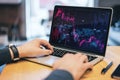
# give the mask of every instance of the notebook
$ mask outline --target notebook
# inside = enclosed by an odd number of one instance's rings
[[[75,54],[78,52],[79,52],[88,56],[89,60],[90,61],[94,64],[98,63],[100,61],[104,58],[106,50],[108,36],[110,24],[111,22],[112,13],[112,9],[110,8],[101,8],[87,7],[69,6],[63,6],[57,5],[56,7],[55,5],[53,17],[50,34],[49,40],[50,44],[54,46],[54,51],[52,55],[39,57],[35,58],[27,58],[27,60],[37,63],[44,64],[42,65],[52,66],[53,62],[62,57],[67,53],[70,53]]]

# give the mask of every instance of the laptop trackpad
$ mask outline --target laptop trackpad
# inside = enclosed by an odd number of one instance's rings
[[[25,58],[26,60],[31,61],[37,63],[44,64],[42,65],[52,66],[54,62],[58,59],[60,58],[58,57],[53,56],[49,55],[51,56],[43,56],[45,57],[41,56],[43,57],[30,58]]]

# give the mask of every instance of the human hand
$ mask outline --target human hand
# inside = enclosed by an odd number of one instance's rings
[[[35,39],[33,40],[28,42],[22,45],[17,47],[19,54],[20,58],[25,57],[34,57],[44,55],[48,55],[52,53],[53,51],[53,47],[49,44],[50,43],[45,40],[39,39]],[[40,46],[44,46],[48,48],[46,49],[41,49]]]
[[[79,80],[85,72],[87,69],[92,69],[92,65],[93,67],[92,63],[88,62],[88,60],[87,56],[83,55],[79,53],[75,54],[76,55],[72,54],[67,54],[58,60],[53,64],[53,69],[58,69],[65,70],[71,73],[74,79],[75,80]]]

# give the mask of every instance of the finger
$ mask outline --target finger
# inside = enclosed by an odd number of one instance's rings
[[[76,57],[80,58],[83,54],[79,53],[76,53],[75,56]]]
[[[91,69],[92,71],[93,65],[93,64],[89,62],[84,64],[85,66],[85,70]]]
[[[62,58],[66,57],[70,57],[74,55],[75,54],[66,53]]]
[[[52,66],[53,66],[53,69],[55,69],[60,65],[61,59],[59,59],[55,61]]]
[[[81,55],[80,60],[81,61],[85,63],[88,62],[88,57],[85,55]]]
[[[40,50],[39,51],[39,52],[45,54],[43,55],[47,55],[52,54],[52,51],[50,50],[44,49],[46,50],[42,49]]]
[[[49,45],[51,44],[45,40],[40,40],[40,44],[45,46],[53,52],[53,46]]]

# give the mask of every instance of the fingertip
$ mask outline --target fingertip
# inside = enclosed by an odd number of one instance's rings
[[[54,51],[53,48],[53,46],[51,46],[52,53]]]
[[[49,50],[49,54],[52,54],[53,51]]]
[[[88,69],[92,69],[93,68],[93,64],[89,62],[87,63],[86,64],[86,65]]]
[[[91,62],[89,62],[89,63],[92,68],[94,64]]]
[[[42,50],[41,53],[45,54],[43,55],[48,55],[52,54],[52,51],[50,50]]]
[[[73,54],[67,53],[63,56],[73,56]]]
[[[49,49],[53,52],[54,51],[52,46],[50,44],[48,45],[48,49]]]

